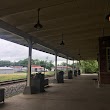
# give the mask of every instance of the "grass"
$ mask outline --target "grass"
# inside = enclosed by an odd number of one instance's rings
[[[11,74],[0,74],[0,82],[13,80],[26,78],[27,73],[15,73]],[[50,76],[54,75],[54,72],[50,71],[49,72],[45,72],[45,76],[49,77]]]
[[[54,75],[54,72],[52,71],[48,71],[50,72],[45,72],[46,77],[47,76],[51,76]]]
[[[26,73],[21,74],[23,73],[15,73],[13,74],[0,74],[0,82],[5,81],[14,80],[19,79],[26,78]]]

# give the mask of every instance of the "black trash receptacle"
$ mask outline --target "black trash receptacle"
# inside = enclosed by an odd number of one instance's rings
[[[5,89],[4,88],[0,88],[0,102],[4,102],[4,93]]]
[[[74,76],[77,76],[77,70],[74,70]]]
[[[46,77],[46,79],[44,79],[44,87],[49,85],[49,81]]]
[[[79,69],[78,71],[78,75],[82,74],[81,73]]]
[[[64,83],[64,76],[63,78],[64,72],[63,71],[59,71],[61,72],[57,73],[57,82],[60,83]]]
[[[68,70],[68,79],[73,79],[73,74],[71,69],[69,72]]]
[[[32,78],[31,83],[32,93],[38,93],[46,91],[44,89],[44,74],[38,73],[40,74],[36,74],[36,76]]]

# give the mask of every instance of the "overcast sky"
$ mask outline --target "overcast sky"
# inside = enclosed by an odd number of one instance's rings
[[[6,60],[15,61],[22,60],[26,58],[28,58],[28,48],[24,46],[22,46],[18,44],[13,43],[2,39],[0,39],[0,60]],[[55,56],[53,55],[42,52],[41,51],[33,50],[32,53],[32,58],[34,59],[45,60],[49,60],[47,61],[51,60],[54,61],[55,60]],[[60,64],[62,62],[66,62],[66,59],[58,57],[58,64]],[[71,61],[68,62],[71,63]]]

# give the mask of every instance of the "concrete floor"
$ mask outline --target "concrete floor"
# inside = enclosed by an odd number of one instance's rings
[[[45,90],[48,92],[46,92],[41,94],[27,95],[19,94],[21,95],[14,96],[10,98],[6,99],[4,104],[0,104],[0,110],[110,110],[110,87],[109,85],[105,87],[106,86],[99,88],[97,86],[97,82],[96,84],[94,80],[91,80],[97,76],[93,76],[89,75],[87,76],[84,75],[80,76],[71,80],[65,80],[65,83],[63,84],[51,84],[51,86]]]

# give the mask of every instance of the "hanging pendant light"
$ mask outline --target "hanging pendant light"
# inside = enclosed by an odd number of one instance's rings
[[[63,33],[62,36],[62,40],[60,44],[61,45],[65,45],[63,39]]]
[[[82,58],[80,52],[80,48],[79,50],[79,54],[78,52],[79,60]]]
[[[110,23],[110,13],[106,16],[106,21],[107,19]]]
[[[40,24],[39,15],[40,8],[38,8],[38,18],[37,25],[36,23],[34,27],[38,30],[39,30],[44,27]]]
[[[110,1],[108,0],[106,1],[106,5],[105,10],[107,14],[105,18],[109,23],[110,21],[110,10],[109,12]]]

